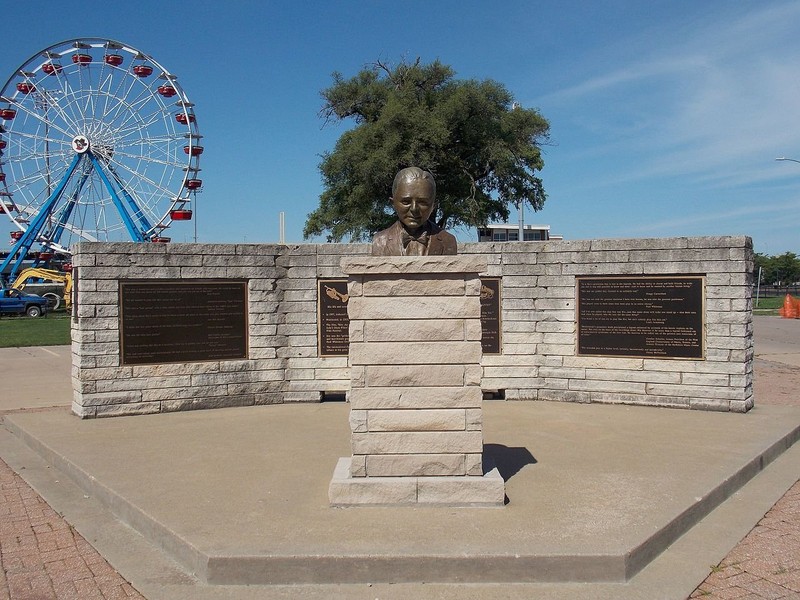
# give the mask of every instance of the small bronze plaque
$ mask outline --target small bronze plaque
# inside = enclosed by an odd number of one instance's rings
[[[481,314],[482,336],[481,341],[483,354],[500,354],[502,346],[501,333],[501,278],[481,278],[481,287],[480,298]]]
[[[247,282],[243,280],[153,280],[141,281],[120,281],[120,347],[122,365],[171,363],[247,359],[248,319]]]
[[[318,288],[318,352],[320,357],[333,356],[347,356],[349,349],[349,319],[347,311],[347,305],[349,298],[346,279],[321,279],[317,280]]]
[[[578,355],[586,355],[692,359],[704,359],[704,276],[643,276],[639,277],[576,277],[577,307]]]

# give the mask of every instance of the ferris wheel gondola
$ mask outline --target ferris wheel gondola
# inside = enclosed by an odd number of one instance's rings
[[[165,231],[174,222],[192,219],[194,201],[202,186],[199,163],[203,148],[193,105],[173,74],[151,56],[120,42],[98,38],[81,38],[62,42],[37,53],[14,72],[0,91],[0,213],[10,217],[12,249],[0,266],[0,274],[12,278],[26,260],[42,261],[42,256],[69,255],[72,246],[80,241],[168,242]]]

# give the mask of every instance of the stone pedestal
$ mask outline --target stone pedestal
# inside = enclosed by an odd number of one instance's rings
[[[481,370],[480,273],[486,269],[486,259],[473,256],[439,256],[431,257],[356,257],[342,260],[342,270],[349,275],[350,360],[351,373],[350,414],[352,457],[340,459],[329,488],[329,501],[333,506],[423,504],[454,506],[504,506],[504,482],[496,468],[487,468],[483,459]]]

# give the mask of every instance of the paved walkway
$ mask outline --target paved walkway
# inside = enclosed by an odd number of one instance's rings
[[[2,495],[0,516],[0,600],[98,599],[142,598],[70,525],[50,508],[24,481],[0,459],[0,491]],[[719,565],[709,566],[710,574],[690,598],[794,599],[800,600],[800,482],[797,482],[756,526],[729,554]],[[756,404],[786,404],[800,406],[800,375],[795,365],[800,347],[800,322],[758,317],[756,321],[756,337],[764,333],[765,344],[757,347],[756,374]],[[19,408],[6,406],[0,401],[0,411]],[[69,348],[55,348],[56,353]]]
[[[0,489],[3,495],[0,510],[0,600],[47,600],[52,599],[97,600],[144,599],[107,562],[102,556],[15,473],[8,466],[4,461],[0,460]]]

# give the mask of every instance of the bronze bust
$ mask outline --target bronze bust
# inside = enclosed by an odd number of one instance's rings
[[[443,230],[429,219],[435,207],[436,186],[433,176],[428,172],[416,167],[408,167],[398,172],[393,183],[391,200],[399,220],[388,228],[375,234],[372,243],[372,256],[406,256],[451,255],[457,254],[457,242],[453,235]]]

